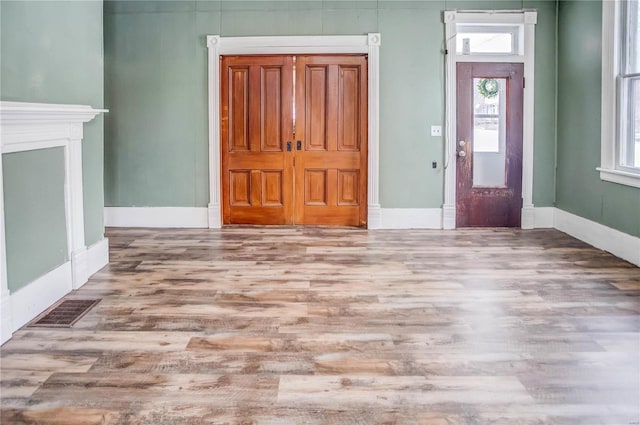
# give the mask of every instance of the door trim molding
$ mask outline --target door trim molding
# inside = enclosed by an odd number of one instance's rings
[[[445,113],[445,184],[443,210],[443,229],[452,229],[456,227],[456,82],[456,62],[472,61],[477,62],[524,62],[524,76],[526,83],[523,95],[523,149],[522,190],[523,206],[521,212],[521,228],[526,229],[534,228],[535,224],[533,197],[533,159],[534,137],[534,104],[535,26],[537,22],[537,11],[506,11],[468,12],[444,11],[444,19],[448,54],[445,55],[446,72],[445,99],[446,104]],[[479,55],[456,55],[456,23],[510,24],[522,25],[524,30],[524,55],[513,56]]]
[[[381,39],[380,33],[371,33],[362,36],[284,36],[262,37],[222,37],[218,35],[207,35],[206,40],[208,51],[208,100],[209,110],[208,117],[209,127],[208,134],[209,156],[209,199],[207,219],[209,228],[220,228],[222,224],[221,189],[220,115],[220,55],[291,54],[368,54],[368,161],[367,165],[368,187],[368,229],[376,229],[381,227],[381,219],[379,199],[379,50]]]

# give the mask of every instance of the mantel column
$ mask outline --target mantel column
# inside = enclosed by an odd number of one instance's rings
[[[0,322],[0,345],[11,338],[13,328],[10,298],[10,293],[8,288],[6,254],[4,216],[4,205],[3,182],[2,157],[2,149],[0,145]]]
[[[81,142],[83,137],[83,122],[69,124],[69,143],[67,149],[66,161],[69,161],[68,167],[69,173],[65,176],[66,196],[68,204],[67,225],[70,230],[69,234],[68,247],[72,266],[73,278],[73,288],[76,289],[80,287],[88,281],[87,256],[87,248],[85,244],[84,227],[83,198],[82,148]]]

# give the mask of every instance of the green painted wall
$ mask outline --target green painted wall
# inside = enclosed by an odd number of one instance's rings
[[[67,249],[64,196],[64,154],[63,147],[43,150],[23,152],[2,155],[4,179],[5,220],[7,253],[7,277],[10,291],[15,291],[67,261]]]
[[[105,2],[105,103],[110,110],[105,127],[105,203],[109,206],[206,206],[208,202],[207,161],[207,73],[205,36],[212,33],[226,36],[364,34],[377,31],[382,34],[381,59],[380,198],[383,208],[440,207],[443,201],[443,141],[429,135],[430,125],[444,125],[444,66],[441,52],[444,39],[442,12],[445,8],[536,8],[539,12],[536,51],[536,96],[534,202],[537,206],[552,206],[554,199],[555,119],[555,37],[556,9],[554,1],[519,1],[465,1],[416,1],[332,1],[179,2],[125,1]],[[431,169],[431,161],[438,161],[438,170]]]
[[[4,1],[0,1],[0,99],[8,101],[85,104],[98,108],[103,108],[103,6],[101,1],[55,1]],[[60,247],[66,245],[66,238],[60,239],[65,233],[64,220],[61,229],[34,227],[34,223],[52,223],[48,220],[64,215],[64,204],[53,202],[49,196],[39,198],[34,195],[32,200],[18,199],[20,206],[28,209],[19,214],[8,216],[14,199],[7,198],[7,251],[9,256],[7,267],[10,287],[17,285],[24,281],[20,260],[29,256],[34,263],[34,270],[43,271],[50,267],[52,257],[63,263],[65,258],[59,255]],[[104,231],[103,220],[104,197],[103,192],[103,118],[99,117],[84,127],[83,156],[85,227],[85,241],[90,245],[102,239]],[[10,166],[4,170],[4,183],[10,185],[17,184],[30,169],[41,181],[42,187],[33,182],[29,183],[38,193],[46,187],[46,193],[60,193],[64,186],[52,187],[44,172],[27,168],[27,164],[43,163],[54,154],[47,151],[37,151],[10,161]],[[40,246],[32,246],[38,236]],[[42,255],[32,255],[35,251]]]
[[[601,33],[602,3],[598,1],[560,1],[558,7],[558,119],[557,166],[557,207],[586,218],[635,236],[640,236],[640,189],[608,182],[602,181],[596,169],[600,164],[601,74]]]

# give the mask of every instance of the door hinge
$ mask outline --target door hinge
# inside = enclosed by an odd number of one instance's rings
[[[523,89],[524,89],[526,84],[525,83],[525,77],[523,77]]]

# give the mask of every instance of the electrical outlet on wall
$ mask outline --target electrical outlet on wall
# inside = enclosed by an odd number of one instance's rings
[[[443,127],[434,125],[432,126],[431,127],[431,136],[435,137],[439,137],[442,136],[442,128]]]

